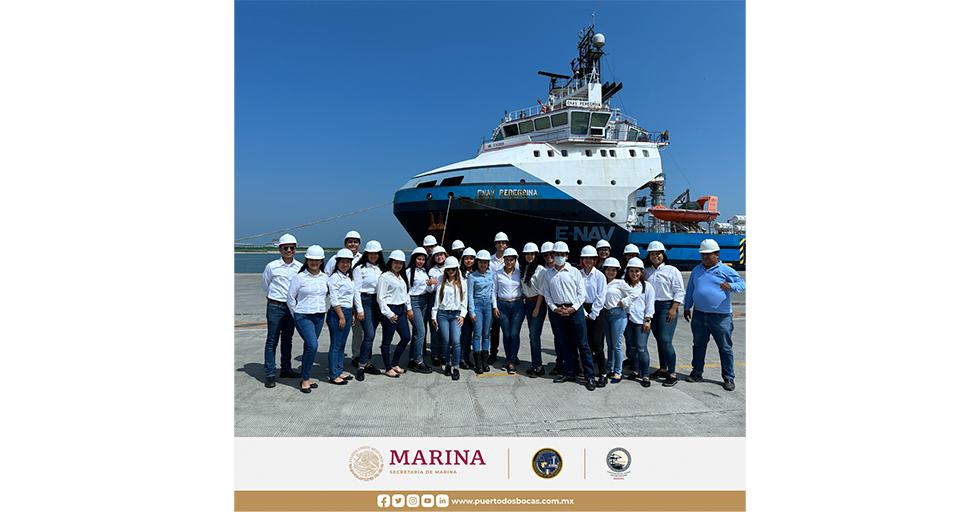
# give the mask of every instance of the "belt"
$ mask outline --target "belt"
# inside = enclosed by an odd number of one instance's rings
[[[695,309],[694,311],[705,315],[710,315],[727,316],[732,314],[730,313],[715,313],[705,312],[698,310]]]
[[[279,301],[271,299],[272,298],[267,298],[267,303],[272,304],[282,305],[286,305],[286,302]]]
[[[533,296],[535,297],[530,297],[526,298],[526,300],[531,301],[536,301],[538,298],[538,296]]]
[[[585,308],[587,314],[592,312],[592,304],[590,303],[583,303],[583,307]]]
[[[497,297],[497,301],[512,302],[516,301],[521,300],[520,296],[519,298],[508,299],[500,297]]]
[[[570,303],[566,303],[564,304],[556,304],[556,307],[571,307],[574,305]]]
[[[375,294],[367,293],[362,293],[360,294],[362,298],[365,297],[367,297],[376,296],[376,292]]]

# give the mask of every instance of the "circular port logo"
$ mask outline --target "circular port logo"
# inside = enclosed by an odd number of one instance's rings
[[[535,473],[542,478],[552,478],[558,475],[562,467],[562,459],[560,455],[556,450],[549,448],[545,448],[536,452],[532,459],[532,466]]]

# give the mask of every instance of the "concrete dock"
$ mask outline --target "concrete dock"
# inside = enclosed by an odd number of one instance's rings
[[[396,380],[382,375],[366,375],[364,381],[351,380],[345,387],[326,384],[329,332],[324,325],[311,377],[320,386],[307,395],[299,391],[300,378],[277,378],[276,388],[265,388],[263,364],[266,333],[265,300],[261,288],[261,274],[235,274],[235,435],[243,437],[448,437],[484,436],[517,437],[745,437],[747,374],[745,293],[732,294],[736,390],[723,390],[718,352],[713,340],[708,345],[703,382],[691,383],[684,381],[691,368],[692,342],[690,324],[683,319],[680,309],[672,346],[676,349],[678,384],[665,388],[657,380],[648,388],[628,379],[590,392],[581,382],[554,384],[550,375],[532,379],[524,373],[531,364],[526,322],[522,328],[518,373],[512,376],[501,370],[503,347],[490,373],[478,375],[471,370],[460,370],[461,378],[455,382],[438,371],[426,375],[409,371]],[[542,331],[542,355],[546,372],[555,365],[554,339],[548,321]],[[351,333],[346,346],[345,371],[355,372],[349,358],[360,342]],[[297,332],[293,338],[293,368],[299,370],[303,341]],[[379,350],[382,331],[379,327],[372,352],[374,365],[383,369]],[[654,370],[659,366],[655,338],[650,334],[648,348]],[[683,272],[685,284],[690,273]]]

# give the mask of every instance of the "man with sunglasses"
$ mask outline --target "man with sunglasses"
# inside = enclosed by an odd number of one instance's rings
[[[275,354],[277,342],[280,346],[281,353],[280,364],[280,378],[298,378],[301,374],[291,369],[291,359],[292,337],[294,333],[294,321],[286,303],[288,291],[292,278],[296,276],[302,266],[294,257],[297,247],[297,242],[295,237],[287,233],[280,237],[279,244],[280,259],[268,263],[262,275],[262,287],[267,300],[267,336],[265,348],[264,367],[266,378],[265,387],[270,388],[275,387]]]
[[[582,307],[587,298],[583,274],[568,263],[569,248],[565,242],[556,242],[553,247],[555,267],[546,271],[542,286],[543,295],[550,311],[555,338],[556,348],[560,345],[564,373],[556,378],[553,383],[576,382],[575,363],[574,359],[576,352],[581,360],[584,373],[586,387],[590,392],[596,389],[595,374],[591,352],[587,340],[585,314]]]

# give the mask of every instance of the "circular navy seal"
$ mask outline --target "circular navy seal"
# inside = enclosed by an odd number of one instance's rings
[[[606,462],[609,469],[615,472],[623,472],[627,470],[631,463],[631,457],[628,451],[621,447],[615,447],[607,455]]]
[[[560,473],[562,466],[562,459],[559,453],[555,450],[551,448],[545,448],[536,452],[532,459],[532,467],[536,474],[543,478],[552,478]]]

